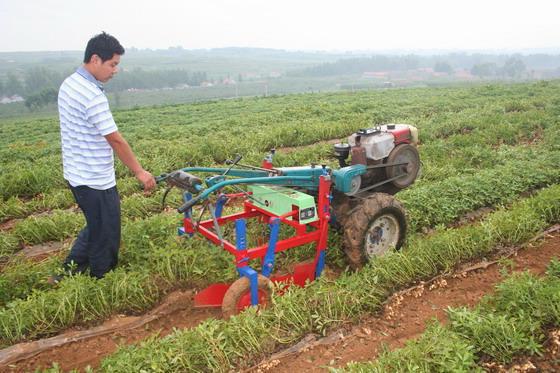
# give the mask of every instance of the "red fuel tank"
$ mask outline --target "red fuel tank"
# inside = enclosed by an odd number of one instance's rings
[[[410,129],[406,126],[387,125],[387,132],[391,133],[394,137],[394,141],[395,145],[397,145],[403,143],[411,143],[412,138]]]

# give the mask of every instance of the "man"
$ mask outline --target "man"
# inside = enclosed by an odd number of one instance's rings
[[[125,51],[116,38],[104,32],[90,39],[86,48],[83,65],[63,82],[60,88],[58,97],[63,165],[63,175],[69,186],[77,203],[85,215],[86,225],[78,235],[64,264],[65,270],[75,273],[82,273],[88,269],[91,276],[101,278],[117,265],[121,231],[120,200],[116,187],[113,151],[134,174],[148,192],[155,187],[155,180],[152,174],[142,168],[126,140],[120,134],[114,121],[102,86],[118,72],[118,64]],[[51,276],[48,283],[57,283],[62,276]]]

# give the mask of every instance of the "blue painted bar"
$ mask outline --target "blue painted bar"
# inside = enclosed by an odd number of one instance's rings
[[[278,240],[280,228],[280,219],[275,217],[270,225],[269,223],[270,229],[270,234],[269,243],[264,259],[262,273],[265,277],[270,277],[273,270],[275,259],[275,251]]]
[[[246,219],[239,219],[235,221],[236,242],[236,246],[237,250],[246,250],[247,245],[246,238]]]
[[[321,274],[324,268],[325,264],[325,250],[322,250],[319,255],[319,259],[316,266],[315,273],[315,277],[318,278]]]
[[[187,202],[193,199],[192,194],[186,191],[183,194],[183,198],[184,202]],[[186,218],[191,219],[192,215],[192,208],[190,208],[184,212],[184,218]],[[184,227],[179,227],[178,230],[178,235],[181,236],[185,235],[185,232]],[[194,233],[190,233],[189,232],[188,237],[192,237]]]
[[[184,192],[183,195],[183,201],[186,202],[192,200],[192,194],[188,192]],[[192,214],[192,209],[188,209],[188,210],[184,212],[184,217],[187,218],[191,218]]]
[[[250,283],[251,299],[251,303],[254,307],[258,305],[258,274],[255,270],[248,266],[244,266],[246,267],[238,268],[239,273],[243,276],[249,278]]]
[[[227,201],[227,196],[223,194],[220,194],[218,198],[216,203],[216,207],[215,214],[216,218],[220,218],[222,216],[223,208],[225,204]]]

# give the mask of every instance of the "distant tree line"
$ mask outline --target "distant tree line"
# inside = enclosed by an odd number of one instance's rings
[[[4,77],[0,77],[0,96],[9,96],[18,95],[24,97],[26,107],[33,110],[57,101],[57,90],[62,82],[71,72],[57,72],[44,67],[35,67],[26,70],[18,75],[13,72],[8,72]],[[135,69],[131,71],[122,71],[106,85],[107,91],[116,92],[132,89],[147,89],[174,88],[182,86],[198,86],[207,79],[207,74],[203,72],[189,72],[183,69],[163,70],[151,70]]]
[[[477,64],[472,67],[470,71],[473,75],[484,78],[498,77],[517,78],[521,78],[527,73],[527,69],[525,64],[520,58],[512,57],[504,62],[503,66],[499,66],[495,63],[492,62],[488,63]]]
[[[40,91],[29,95],[25,99],[25,105],[28,109],[32,111],[44,106],[46,106],[51,103],[56,103],[58,95],[58,90],[54,88],[45,88]]]
[[[377,55],[377,56],[357,58],[342,59],[335,62],[325,63],[299,70],[292,71],[287,74],[289,76],[329,76],[355,74],[360,74],[369,71],[404,71],[418,68],[420,65],[420,61],[418,57],[413,55],[401,56],[389,56]]]
[[[0,95],[4,96],[19,95],[24,97],[30,94],[36,93],[46,88],[53,88],[59,86],[63,79],[62,74],[42,67],[38,67],[29,69],[18,75],[13,72],[8,72],[3,80],[0,77]]]
[[[412,55],[393,56],[379,55],[368,57],[351,57],[288,72],[288,76],[302,77],[309,76],[314,77],[359,74],[366,72],[383,71],[398,71],[411,70],[419,68],[432,68],[437,72],[451,73],[456,69],[470,70],[473,75],[484,77],[519,78],[531,70],[544,70],[553,77],[560,75],[560,55],[539,54],[535,55],[498,55],[453,53],[445,55],[430,56]]]

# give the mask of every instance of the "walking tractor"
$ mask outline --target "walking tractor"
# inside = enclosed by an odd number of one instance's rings
[[[320,276],[324,268],[329,224],[344,230],[344,248],[352,266],[358,268],[372,258],[402,245],[407,230],[404,208],[392,195],[415,182],[420,168],[420,161],[417,149],[418,138],[415,126],[403,124],[388,124],[360,130],[349,137],[347,143],[334,144],[334,150],[340,167],[334,170],[327,166],[273,167],[274,149],[267,155],[260,166],[243,165],[240,156],[228,162],[228,168],[189,167],[158,176],[156,180],[183,189],[184,204],[177,210],[184,215],[183,226],[179,228],[179,235],[200,234],[233,255],[240,278],[232,284],[214,284],[196,294],[195,306],[221,307],[226,318],[249,306],[265,306],[270,301],[272,281],[302,286]],[[276,257],[279,252],[309,244],[315,245],[314,260],[299,263],[289,275],[272,276]],[[267,242],[260,242],[248,248],[247,222],[264,226],[267,233]],[[223,214],[225,204],[234,199],[241,199],[242,210],[228,215]],[[228,225],[234,229],[234,239],[228,240],[224,230]],[[253,259],[260,259],[259,271],[249,265]],[[201,210],[193,210],[194,205],[202,205]],[[204,180],[196,174],[207,174]]]

